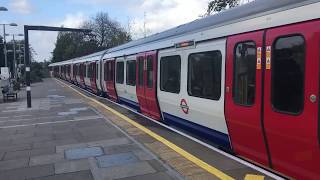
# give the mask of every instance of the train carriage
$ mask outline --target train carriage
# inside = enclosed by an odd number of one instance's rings
[[[257,0],[251,3],[205,18],[194,21],[146,38],[130,42],[126,44],[100,52],[99,58],[93,58],[83,57],[69,63],[79,66],[80,72],[89,70],[91,79],[84,73],[85,84],[98,94],[105,94],[112,100],[126,105],[137,110],[145,115],[157,120],[166,122],[207,138],[218,146],[231,151],[239,156],[296,179],[319,179],[320,145],[319,94],[320,4],[320,0]],[[64,79],[64,70],[59,63],[51,64],[55,73]]]

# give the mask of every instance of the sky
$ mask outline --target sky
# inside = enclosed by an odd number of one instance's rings
[[[58,26],[77,28],[85,21],[91,18],[98,12],[107,12],[111,18],[120,22],[125,29],[130,25],[134,40],[143,36],[143,26],[145,21],[147,31],[149,35],[189,22],[199,18],[199,16],[205,13],[209,0],[1,0],[0,5],[8,8],[8,12],[0,12],[0,23],[17,23],[19,27],[6,27],[6,33],[23,33],[23,25],[35,25]],[[50,60],[56,41],[57,33],[53,32],[39,32],[33,31],[29,33],[29,42],[36,52],[35,59],[37,61]],[[12,37],[7,37],[7,41],[11,41]],[[0,27],[0,33],[3,33],[2,27]]]

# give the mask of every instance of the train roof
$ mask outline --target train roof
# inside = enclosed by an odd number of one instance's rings
[[[165,31],[160,33],[155,34],[148,37],[133,41],[110,49],[109,52],[112,52],[129,48],[143,44],[145,44],[170,38],[177,36],[180,36],[184,34],[202,30],[213,26],[217,26],[221,24],[225,24],[232,23],[243,20],[243,18],[261,15],[266,12],[273,13],[270,11],[275,10],[280,11],[295,7],[301,6],[307,4],[320,1],[318,0],[256,0],[238,7],[233,8],[204,18],[198,19],[193,21],[176,27]]]
[[[83,62],[89,60],[88,58],[92,57],[101,56],[104,54],[116,54],[116,56],[120,54],[120,51],[123,56],[126,52],[126,50],[131,48],[135,50],[129,52],[127,55],[131,53],[137,53],[137,48],[148,44],[159,42],[169,42],[171,47],[175,44],[170,41],[172,39],[179,39],[179,37],[186,35],[204,31],[214,27],[220,27],[239,22],[260,17],[294,8],[318,2],[320,2],[320,0],[256,0],[241,6],[226,10],[222,12],[184,24],[168,30],[141,39],[135,40],[119,46],[83,57],[77,58],[76,62]]]

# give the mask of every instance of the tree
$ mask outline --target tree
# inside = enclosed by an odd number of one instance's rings
[[[214,12],[219,12],[224,10],[228,8],[232,8],[238,6],[240,2],[240,0],[212,0],[214,1],[210,1],[208,5],[206,14],[205,14],[206,16],[210,15]]]
[[[92,30],[94,31],[92,33],[96,36],[95,39],[97,40],[99,48],[111,48],[125,43],[129,41],[131,41],[131,35],[122,27],[121,27],[120,23],[114,20],[110,19],[108,13],[100,12],[101,13],[97,13],[95,17],[94,17],[90,20],[84,23],[83,28],[93,29]]]
[[[92,29],[92,34],[88,35],[83,33],[61,32],[58,34],[55,48],[53,52],[52,62],[58,62],[86,55],[103,50],[104,49],[108,49],[120,45],[129,41],[131,41],[131,36],[129,32],[124,28],[117,21],[110,19],[107,13],[101,13],[103,12],[95,14],[97,15],[85,22],[83,24],[80,28]]]
[[[58,62],[69,59],[74,58],[79,56],[83,56],[97,51],[98,47],[97,43],[94,39],[88,38],[86,34],[81,33],[67,32],[60,32],[57,37],[56,45],[54,51],[53,49],[53,53],[52,62]]]

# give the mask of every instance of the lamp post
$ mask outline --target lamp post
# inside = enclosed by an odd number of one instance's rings
[[[6,42],[6,38],[5,27],[6,25],[11,26],[19,26],[15,23],[12,23],[8,24],[0,24],[1,25],[3,25],[3,31],[4,45],[4,49],[5,63],[5,67],[8,67],[7,56]]]
[[[13,59],[14,57],[13,62],[13,72],[14,78],[17,78],[17,73],[16,68],[17,68],[16,53],[16,47],[15,40],[15,36],[25,36],[22,34],[5,34],[6,36],[10,36],[12,35],[13,41],[13,57],[14,55]]]

